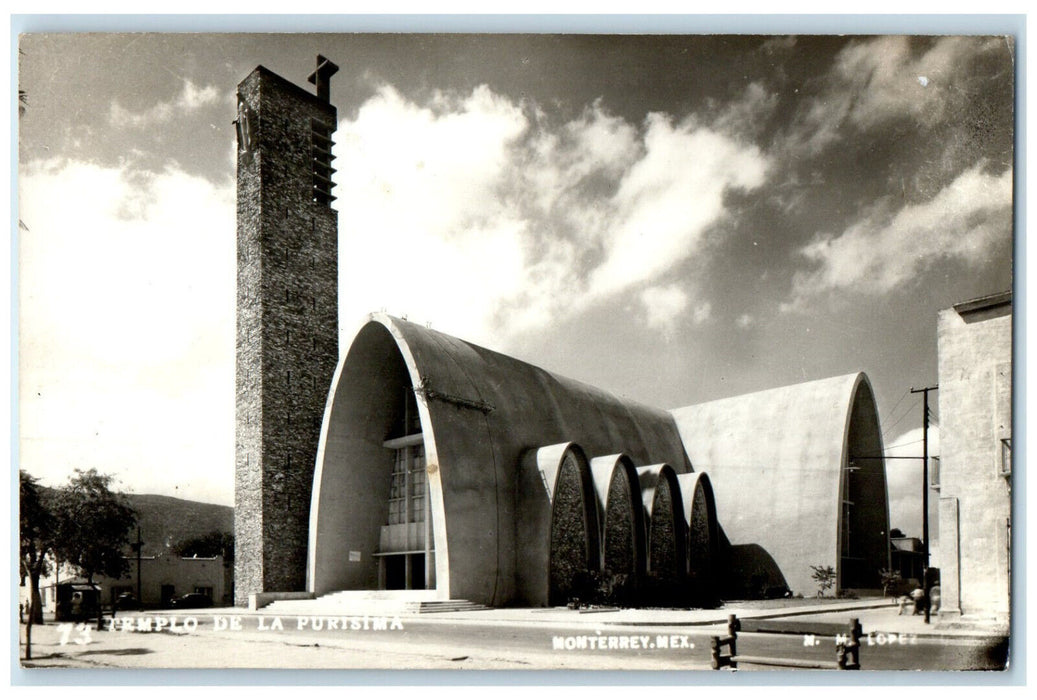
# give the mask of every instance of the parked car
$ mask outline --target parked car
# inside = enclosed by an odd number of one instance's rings
[[[189,593],[173,600],[171,604],[173,608],[185,609],[202,608],[212,607],[212,601],[210,597],[202,593]]]
[[[141,606],[133,593],[122,593],[117,598],[115,602],[115,610],[140,610]]]

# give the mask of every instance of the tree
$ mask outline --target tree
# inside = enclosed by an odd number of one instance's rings
[[[883,588],[883,596],[894,594],[902,586],[903,580],[900,572],[895,570],[889,570],[882,568],[879,573]]]
[[[40,596],[40,581],[42,576],[48,574],[50,566],[49,558],[53,548],[56,520],[49,506],[48,499],[35,478],[23,470],[19,471],[20,490],[19,511],[20,531],[20,550],[19,567],[21,576],[30,578],[30,600],[26,626],[26,659],[32,659],[31,644],[32,627],[34,623],[42,623],[42,606]]]
[[[182,557],[209,557],[222,556],[226,564],[234,561],[234,534],[215,530],[204,535],[187,538],[173,545],[174,553]]]
[[[77,469],[66,487],[60,490],[56,496],[54,510],[57,520],[57,535],[54,549],[57,560],[72,565],[92,584],[94,575],[104,575],[119,579],[129,570],[124,554],[130,539],[130,531],[136,523],[136,513],[121,496],[109,489],[114,477],[100,474],[94,469],[83,471]]]
[[[826,591],[834,586],[836,577],[836,570],[831,566],[817,566],[811,565],[813,579],[818,582],[818,597],[824,597]]]

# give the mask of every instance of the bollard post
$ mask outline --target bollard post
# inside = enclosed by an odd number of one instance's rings
[[[737,652],[737,633],[742,628],[735,614],[728,615],[727,637],[710,636],[711,667],[715,670],[729,666],[733,669],[737,669],[737,663],[733,658]],[[727,655],[723,654],[723,649],[726,645],[730,648]]]
[[[860,670],[860,640],[863,633],[863,630],[858,618],[850,618],[849,633],[850,641],[844,652],[843,665],[839,668],[856,670]]]
[[[737,633],[741,628],[740,622],[735,614],[728,615],[728,630],[730,654],[731,659],[728,664],[733,668],[737,668],[737,663],[733,658],[737,653]]]
[[[735,614],[728,615],[728,623],[727,628],[730,641],[731,654],[735,656],[736,650],[736,641],[737,633],[740,629],[740,625]]]

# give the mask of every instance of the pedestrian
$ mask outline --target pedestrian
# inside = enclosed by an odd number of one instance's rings
[[[910,595],[914,603],[912,615],[916,615],[923,614],[925,610],[925,591],[921,588],[915,588]]]
[[[899,607],[898,608],[898,615],[903,615],[907,609],[912,603],[911,597],[907,595],[903,595],[898,598]]]

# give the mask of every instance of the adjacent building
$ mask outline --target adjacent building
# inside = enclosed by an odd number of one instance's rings
[[[58,614],[58,606],[64,602],[60,589],[64,587],[96,590],[102,607],[110,607],[122,593],[129,593],[146,608],[167,608],[174,598],[190,593],[206,594],[216,605],[228,604],[230,593],[230,572],[222,557],[181,557],[170,554],[154,555],[140,558],[140,584],[138,588],[137,558],[127,559],[127,574],[120,579],[104,576],[94,576],[92,588],[83,577],[72,576],[72,571],[65,567],[59,572],[40,581],[41,601],[46,614]],[[28,608],[29,588],[27,583],[20,588],[20,601]],[[67,619],[69,611],[63,611],[62,619]]]
[[[920,538],[908,537],[891,537],[891,571],[899,574],[902,580],[902,585],[908,585],[912,588],[920,586],[924,580],[924,574],[926,566],[926,555],[924,545]]]
[[[1006,292],[964,302],[939,313],[938,324],[939,404],[941,451],[938,480],[934,485],[939,491],[939,547],[941,570],[941,622],[960,618],[1008,623],[1010,604],[1012,525],[1012,371],[1013,349],[1011,292]]]
[[[199,593],[205,595],[216,605],[226,604],[230,593],[227,582],[229,572],[222,556],[210,557],[183,557],[167,555],[145,556],[140,558],[139,589],[137,559],[129,560],[127,574],[121,578],[97,577],[96,582],[101,586],[101,600],[104,605],[109,605],[116,601],[121,594],[130,593],[135,599],[140,595],[139,604],[151,608],[167,608],[174,599],[190,593]]]

